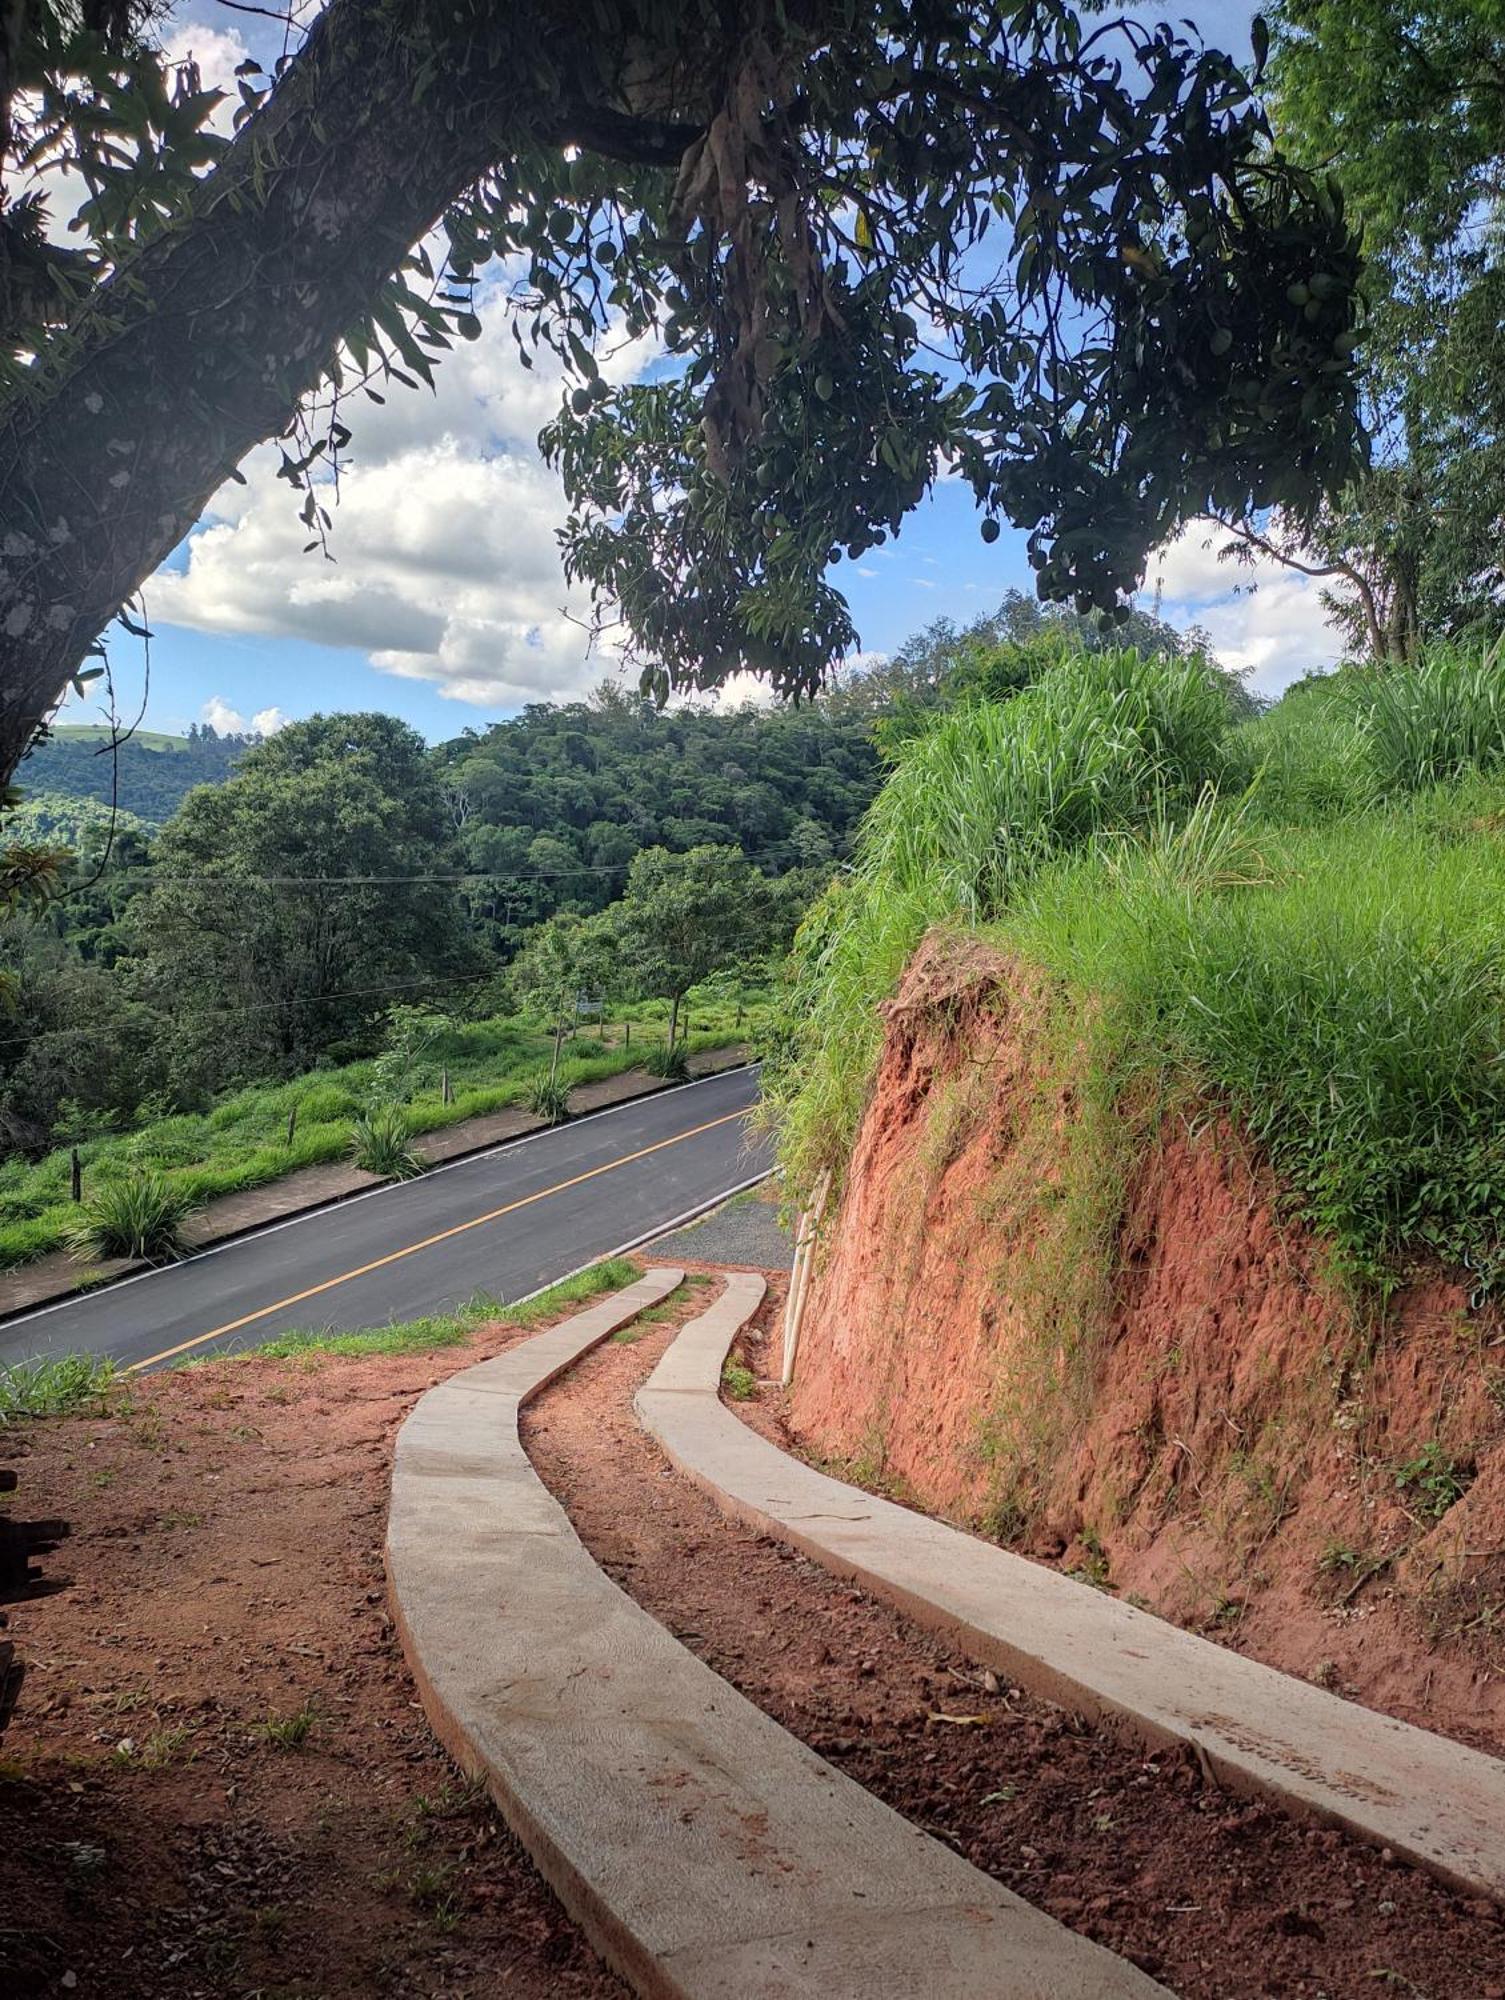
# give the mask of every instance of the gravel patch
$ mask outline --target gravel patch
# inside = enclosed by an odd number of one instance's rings
[[[649,1246],[653,1255],[674,1261],[786,1271],[792,1262],[794,1247],[792,1230],[779,1223],[777,1197],[768,1182],[736,1197],[700,1220],[663,1237]]]

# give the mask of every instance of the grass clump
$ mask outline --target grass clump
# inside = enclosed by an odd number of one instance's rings
[[[411,1127],[403,1111],[393,1104],[378,1104],[356,1117],[352,1131],[350,1149],[353,1162],[365,1171],[389,1179],[401,1181],[417,1177],[425,1170],[425,1163],[413,1148]]]
[[[569,1116],[570,1085],[563,1077],[544,1072],[530,1084],[527,1101],[529,1109],[551,1126],[564,1122]]]
[[[326,1354],[343,1358],[420,1353],[461,1345],[482,1325],[497,1324],[512,1327],[527,1327],[550,1320],[565,1309],[630,1284],[642,1276],[642,1266],[630,1258],[612,1258],[579,1272],[525,1301],[509,1306],[482,1292],[450,1312],[348,1332],[330,1328],[290,1330],[243,1353],[273,1359],[294,1359],[313,1354]],[[208,1366],[221,1357],[210,1356],[183,1365]]]
[[[183,1226],[196,1205],[191,1187],[172,1180],[158,1168],[148,1166],[104,1183],[83,1205],[67,1227],[66,1242],[76,1253],[95,1259],[119,1257],[144,1259],[155,1264],[169,1262],[184,1254]]]
[[[67,1414],[102,1396],[116,1381],[115,1364],[106,1357],[90,1354],[71,1354],[52,1358],[38,1358],[0,1369],[0,1425],[23,1420]]]
[[[756,1377],[751,1369],[733,1359],[728,1359],[723,1366],[721,1380],[722,1388],[729,1399],[746,1402],[755,1396],[757,1385]]]
[[[262,1722],[254,1725],[254,1733],[272,1747],[284,1751],[299,1751],[304,1748],[318,1719],[317,1713],[311,1703],[286,1715],[272,1713]]]

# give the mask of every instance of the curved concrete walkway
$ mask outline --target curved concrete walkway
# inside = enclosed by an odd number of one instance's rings
[[[797,1741],[695,1658],[602,1574],[525,1458],[517,1432],[519,1406],[591,1346],[674,1288],[682,1274],[661,1269],[581,1315],[439,1385],[422,1398],[398,1435],[387,1549],[391,1593],[406,1650],[435,1730],[465,1770],[481,1776],[573,1917],[640,1994],[709,2000],[1166,2000],[1165,1989],[1108,1952],[1068,1932],[916,1829]]]
[[[687,1325],[635,1399],[639,1416],[676,1464],[732,1515],[783,1540],[950,1638],[1018,1683],[1087,1715],[1116,1720],[1147,1744],[1188,1743],[1231,1789],[1267,1796],[1401,1853],[1459,1887],[1505,1901],[1505,1763],[1315,1688],[952,1527],[825,1476],[767,1442],[719,1402],[720,1371],[732,1340],[761,1298],[761,1281],[732,1280],[741,1301],[734,1312],[725,1301]]]

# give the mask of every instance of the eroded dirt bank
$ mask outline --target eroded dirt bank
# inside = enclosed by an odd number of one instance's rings
[[[1282,1667],[1497,1751],[1505,1750],[1505,1334],[1497,1308],[1471,1314],[1463,1288],[1439,1277],[1401,1292],[1382,1321],[1364,1317],[1325,1272],[1320,1245],[1281,1220],[1275,1185],[1227,1123],[1190,1104],[1159,1116],[1133,1149],[1079,1087],[1079,1046],[1043,981],[972,942],[931,938],[890,1009],[881,1070],[812,1290],[789,1420],[803,1447],[841,1470],[1042,1556]]]

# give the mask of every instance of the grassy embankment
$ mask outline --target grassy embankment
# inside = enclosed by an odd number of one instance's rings
[[[374,1060],[315,1071],[279,1085],[253,1086],[227,1095],[207,1111],[153,1119],[130,1131],[92,1139],[80,1146],[86,1196],[107,1184],[155,1170],[192,1205],[269,1183],[299,1169],[348,1157],[355,1124],[378,1088]],[[526,1102],[552,1056],[552,1035],[542,1023],[525,1019],[500,1019],[455,1024],[429,1044],[394,1095],[410,1133],[416,1135]],[[35,1163],[13,1158],[0,1165],[0,1270],[62,1248],[78,1211],[70,1201],[70,1161],[64,1148]],[[559,1079],[568,1089],[637,1067],[666,1038],[667,1006],[650,1001],[611,1022],[602,1041],[593,1025],[564,1044]],[[686,1009],[694,1028],[685,1047],[691,1052],[731,1045],[756,1032],[766,1010],[759,999],[746,1004],[740,1024],[736,1002],[725,998],[692,995]],[[442,1078],[447,1071],[453,1099],[442,1101]]]
[[[1077,1204],[1072,1255],[1100,1266],[1109,1254],[1129,1159],[1173,1103],[1215,1101],[1232,1110],[1274,1164],[1294,1212],[1330,1245],[1336,1266],[1360,1287],[1384,1286],[1421,1257],[1468,1269],[1484,1291],[1505,1271],[1499,1223],[1505,1180],[1505,655],[1441,647],[1415,669],[1351,670],[1293,691],[1264,717],[1237,720],[1222,684],[1191,663],[1112,655],[1066,660],[1013,702],[954,711],[910,747],[868,816],[855,875],[813,911],[800,936],[779,1075],[764,1082],[782,1122],[784,1158],[796,1191],[846,1160],[871,1081],[883,1028],[877,1013],[927,928],[945,923],[979,933],[1048,978],[1060,1062],[1086,1105],[1070,1139],[1096,1156],[1061,1175],[1061,1200]]]

